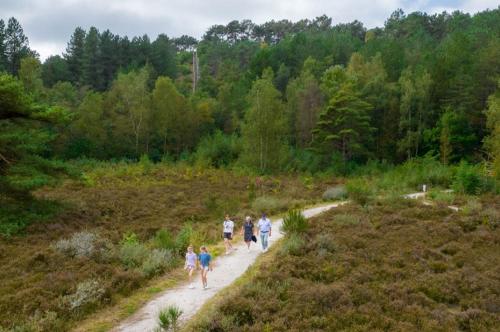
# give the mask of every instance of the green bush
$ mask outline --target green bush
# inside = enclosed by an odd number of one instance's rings
[[[362,179],[354,179],[348,181],[346,185],[347,192],[350,199],[359,204],[363,206],[365,205],[372,199],[373,191],[369,184],[366,180]]]
[[[226,135],[220,131],[216,131],[214,135],[205,137],[201,140],[195,153],[194,157],[197,164],[216,167],[220,167],[229,166],[237,160],[241,150],[241,145],[237,135]]]
[[[283,219],[282,229],[286,234],[295,233],[302,233],[306,231],[308,227],[308,222],[300,210],[290,210],[287,215]]]
[[[169,267],[173,265],[173,256],[171,250],[161,249],[154,249],[150,251],[147,257],[142,265],[141,270],[146,276],[150,277],[154,275],[158,274],[164,271]]]
[[[169,231],[165,229],[161,229],[156,232],[153,242],[156,248],[171,250],[175,249],[175,241]]]
[[[122,244],[119,252],[119,256],[122,263],[124,265],[128,268],[136,268],[141,266],[148,256],[149,252],[147,248],[142,244],[132,242],[130,243],[127,242]]]
[[[183,226],[179,232],[176,237],[175,244],[175,248],[178,254],[179,254],[183,255],[187,248],[191,243],[192,233],[193,235],[193,229],[191,225],[187,223]]]
[[[484,178],[478,166],[471,165],[464,161],[462,161],[459,165],[456,172],[452,186],[454,190],[460,193],[469,194],[473,195],[478,194],[482,191],[483,187]]]

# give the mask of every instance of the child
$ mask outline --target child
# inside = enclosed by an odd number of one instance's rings
[[[234,225],[234,221],[230,220],[229,215],[225,214],[225,219],[223,223],[223,236],[226,249],[226,255],[228,255],[233,248],[231,242],[233,235]]]
[[[192,282],[192,276],[197,264],[197,257],[196,253],[193,252],[193,246],[189,245],[187,249],[186,258],[184,269],[188,270],[189,282],[190,283],[189,288],[192,289],[194,288],[194,284]]]
[[[212,271],[211,256],[208,252],[206,247],[201,245],[200,250],[199,260],[201,267],[202,271],[201,272],[201,276],[202,280],[203,288],[206,289],[208,288],[207,281],[207,275],[208,271]]]

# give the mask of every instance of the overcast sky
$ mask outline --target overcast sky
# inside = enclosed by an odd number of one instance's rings
[[[356,19],[364,23],[369,28],[382,25],[387,17],[397,8],[401,8],[407,13],[414,11],[424,11],[430,13],[459,10],[471,13],[498,7],[498,0],[340,0],[150,0],[146,1],[132,0],[0,0],[0,18],[6,20],[12,16],[16,17],[21,23],[30,42],[30,46],[39,52],[43,61],[49,55],[63,53],[67,43],[76,26],[80,26],[86,30],[91,26],[95,26],[101,31],[109,28],[114,34],[133,36],[148,34],[152,40],[160,33],[165,33],[169,36],[175,37],[185,34],[200,38],[209,26],[216,24],[225,24],[232,20],[250,19],[257,24],[270,20],[288,19],[295,21],[304,18],[312,19],[323,14],[333,18],[333,24],[350,22]]]

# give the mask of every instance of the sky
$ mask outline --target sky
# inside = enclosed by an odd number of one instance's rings
[[[498,7],[498,0],[335,0],[147,0],[0,0],[0,18],[7,19],[13,16],[19,20],[30,42],[30,47],[38,52],[42,61],[51,55],[62,54],[75,28],[79,26],[87,30],[91,26],[95,26],[101,31],[109,29],[112,33],[130,37],[148,34],[153,41],[159,33],[165,33],[172,38],[185,34],[200,38],[209,27],[215,24],[226,24],[232,20],[249,19],[258,24],[271,20],[288,19],[294,21],[306,18],[313,19],[324,14],[333,18],[333,24],[350,22],[356,19],[364,23],[367,28],[382,26],[384,22],[394,10],[401,8],[407,13],[415,11],[424,11],[428,13],[440,13],[445,10],[449,12],[457,10],[473,14],[486,9],[494,9]]]

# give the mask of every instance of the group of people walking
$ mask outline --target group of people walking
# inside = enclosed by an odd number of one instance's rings
[[[269,238],[272,234],[272,225],[270,220],[264,212],[256,225],[255,226],[252,219],[250,216],[246,216],[244,224],[243,224],[240,232],[243,237],[247,247],[248,252],[250,252],[250,246],[252,242],[257,242],[257,236],[260,237],[262,252],[266,252],[268,249]],[[199,256],[195,253],[192,244],[187,249],[185,264],[184,268],[188,271],[189,281],[189,288],[195,288],[191,278],[198,265],[201,270],[202,288],[208,289],[207,278],[208,271],[212,271],[213,266],[212,262],[212,258],[206,246],[201,246]],[[223,224],[223,235],[226,252],[224,253],[228,255],[237,248],[233,248],[232,241],[234,233],[235,223],[230,219],[229,215],[226,215]]]

